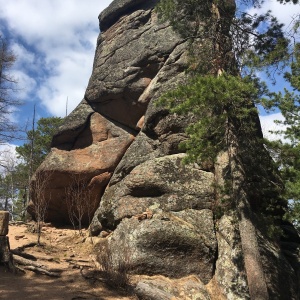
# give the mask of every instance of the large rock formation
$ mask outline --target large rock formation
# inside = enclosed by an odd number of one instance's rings
[[[182,165],[185,154],[178,149],[179,143],[185,139],[184,128],[194,119],[177,116],[155,105],[155,101],[165,92],[186,79],[187,45],[172,29],[169,25],[158,21],[154,8],[157,0],[116,0],[99,16],[101,33],[98,39],[93,71],[83,100],[70,115],[54,138],[52,150],[36,174],[50,172],[46,193],[49,197],[48,220],[66,222],[68,218],[66,200],[66,190],[78,175],[86,184],[91,192],[83,201],[94,201],[98,207],[90,226],[91,234],[101,236],[101,232],[113,232],[103,242],[115,261],[124,256],[124,251],[130,257],[131,271],[136,274],[153,275],[164,275],[142,280],[137,286],[137,294],[144,299],[180,299],[180,288],[188,299],[214,299],[212,294],[216,291],[225,299],[250,299],[244,268],[239,234],[234,213],[218,217],[215,209],[216,183],[222,183],[227,161],[220,155],[220,166]],[[300,240],[296,232],[290,224],[284,226],[285,233],[284,248],[267,240],[264,234],[259,233],[261,249],[271,299],[297,299],[299,260],[297,250]],[[180,278],[185,278],[179,283]]]
[[[87,185],[97,182],[92,188],[93,199],[97,205],[110,178],[128,148],[143,126],[147,110],[147,119],[152,118],[151,126],[157,121],[156,128],[153,133],[161,136],[159,142],[151,139],[147,143],[148,136],[139,135],[136,139],[140,140],[143,148],[140,159],[145,159],[148,152],[151,157],[162,156],[171,152],[176,152],[178,143],[183,139],[182,134],[176,134],[184,125],[185,121],[176,118],[167,124],[158,122],[161,115],[167,114],[153,108],[151,113],[147,109],[149,102],[163,91],[167,89],[169,84],[174,84],[183,77],[185,64],[184,53],[185,48],[182,40],[176,36],[170,27],[159,23],[153,9],[155,1],[115,1],[100,15],[100,26],[103,31],[99,37],[95,57],[93,72],[84,98],[78,106],[66,119],[65,123],[53,139],[52,151],[40,168],[51,172],[47,185],[47,196],[49,200],[48,219],[57,222],[66,222],[68,218],[65,190],[74,180],[74,175]],[[133,164],[139,164],[138,153],[134,153]],[[152,155],[154,143],[158,144],[157,155]],[[122,174],[115,174],[115,182],[117,177],[121,178]],[[122,162],[128,164],[132,158]]]

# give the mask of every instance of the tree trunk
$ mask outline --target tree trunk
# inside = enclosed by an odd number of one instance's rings
[[[232,183],[232,196],[235,203],[239,221],[239,227],[242,249],[244,258],[244,262],[247,278],[250,296],[251,299],[256,300],[265,300],[269,299],[268,291],[260,255],[254,219],[247,193],[245,190],[245,176],[242,163],[240,160],[238,152],[239,146],[238,139],[234,132],[231,128],[228,136],[229,146],[229,162],[231,171]]]
[[[37,262],[30,259],[24,258],[25,257],[21,257],[18,255],[13,255],[14,261],[19,264],[25,266],[32,266],[40,268],[43,268],[46,267],[41,264]]]
[[[264,273],[260,255],[259,248],[256,231],[255,227],[253,223],[253,219],[251,209],[249,203],[243,195],[237,204],[237,210],[239,217],[239,228],[241,239],[242,248],[244,256],[244,261],[249,289],[251,299],[260,300],[265,300],[269,299],[268,291]]]
[[[8,196],[5,197],[5,201],[4,210],[7,211],[8,211],[8,200],[9,200]]]
[[[58,273],[49,271],[43,268],[41,268],[33,266],[24,266],[25,271],[26,270],[29,270],[39,274],[46,275],[52,277],[59,277],[62,276]]]

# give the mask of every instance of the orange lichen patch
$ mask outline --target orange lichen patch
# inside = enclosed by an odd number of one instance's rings
[[[213,279],[206,285],[206,288],[210,295],[211,300],[225,300],[227,299],[222,292],[221,288],[217,282],[216,282],[215,278],[211,278]]]

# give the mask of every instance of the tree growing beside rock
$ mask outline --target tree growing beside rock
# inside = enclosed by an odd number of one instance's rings
[[[63,119],[59,117],[49,117],[47,118],[40,118],[37,122],[37,127],[27,131],[26,133],[27,137],[27,141],[23,145],[16,147],[17,157],[18,155],[19,162],[16,167],[15,175],[17,180],[17,185],[19,193],[19,197],[18,206],[22,205],[23,200],[23,209],[20,210],[24,212],[29,201],[30,187],[30,181],[32,176],[36,170],[51,150],[51,143],[53,135],[54,135],[63,121]],[[35,121],[33,121],[33,128],[34,126]]]
[[[37,125],[35,129],[31,129],[26,132],[26,137],[27,141],[22,145],[17,147],[16,150],[19,157],[23,162],[27,167],[30,163],[31,141],[34,140],[33,154],[33,173],[45,158],[51,149],[51,144],[52,138],[62,124],[63,123],[63,119],[59,117],[48,117],[46,118],[41,118],[37,121]]]
[[[201,163],[208,159],[213,164],[221,151],[226,151],[228,155],[228,179],[230,183],[227,193],[237,214],[240,235],[249,290],[251,299],[269,299],[269,295],[258,244],[257,230],[258,226],[257,218],[258,212],[264,210],[265,220],[268,216],[276,215],[275,209],[283,212],[284,204],[280,198],[281,185],[274,166],[270,164],[266,154],[261,153],[258,159],[254,154],[259,149],[263,149],[263,143],[256,111],[254,104],[263,96],[264,88],[250,74],[242,79],[238,70],[246,66],[251,68],[278,65],[288,56],[287,49],[288,42],[282,31],[282,27],[270,13],[260,16],[251,17],[246,13],[241,13],[240,19],[236,14],[236,4],[232,1],[223,2],[215,1],[181,1],[163,0],[158,4],[158,11],[163,18],[170,21],[174,29],[191,41],[191,48],[190,81],[167,94],[160,100],[174,113],[187,115],[193,113],[198,120],[187,128],[188,139],[183,145],[188,155],[187,161]],[[260,180],[263,184],[258,184],[261,190],[253,185]],[[273,194],[272,201],[267,195]]]
[[[293,58],[290,71],[285,73],[285,78],[291,89],[285,88],[283,92],[275,93],[271,93],[271,98],[268,106],[279,108],[284,118],[284,121],[275,121],[279,124],[284,125],[284,129],[273,132],[279,136],[285,138],[274,141],[268,141],[267,145],[279,169],[284,182],[285,188],[283,195],[289,202],[289,206],[286,217],[290,221],[300,230],[300,163],[299,158],[300,136],[299,132],[300,126],[300,98],[299,94],[300,90],[300,44],[296,43],[294,47]]]

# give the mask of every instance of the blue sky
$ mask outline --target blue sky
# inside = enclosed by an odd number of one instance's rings
[[[32,117],[34,103],[36,104],[37,116],[65,116],[67,98],[68,100],[68,113],[70,113],[82,99],[91,73],[97,37],[99,33],[98,14],[113,1],[110,0],[5,0],[0,0],[0,32],[9,42],[11,48],[18,57],[11,73],[18,82],[18,90],[16,97],[25,103],[12,115],[13,119],[24,126]]]
[[[17,61],[13,70],[13,75],[18,81],[18,98],[24,102],[23,106],[12,115],[13,119],[23,125],[32,119],[33,105],[37,104],[37,117],[59,116],[65,117],[66,103],[68,98],[68,113],[70,113],[82,99],[91,73],[97,37],[99,33],[98,14],[112,2],[111,0],[0,0],[0,33],[8,39],[11,47],[17,56]],[[300,6],[286,5],[281,5],[275,0],[267,0],[261,9],[265,11],[271,9],[282,23],[289,24],[291,17],[300,12]],[[264,129],[271,127],[273,119],[281,116],[262,116],[262,121]]]
[[[285,24],[284,29],[287,33],[292,29],[292,25],[291,21],[295,18],[297,14],[300,14],[300,5],[294,5],[290,3],[285,5],[281,4],[276,0],[266,0],[260,9],[253,9],[255,8],[249,10],[249,14],[260,13],[266,12],[270,10],[277,18],[281,23]],[[260,121],[261,119],[261,124],[263,131],[265,137],[272,139],[278,137],[269,133],[269,130],[275,130],[280,128],[279,125],[274,124],[274,120],[279,120],[284,121],[283,116],[278,112],[271,113],[267,114],[261,110]],[[268,83],[270,90],[275,91],[281,91],[285,88],[290,88],[287,84],[282,78],[278,77],[275,85],[272,85],[270,81],[266,80],[266,76],[263,76],[262,80],[264,80]]]

